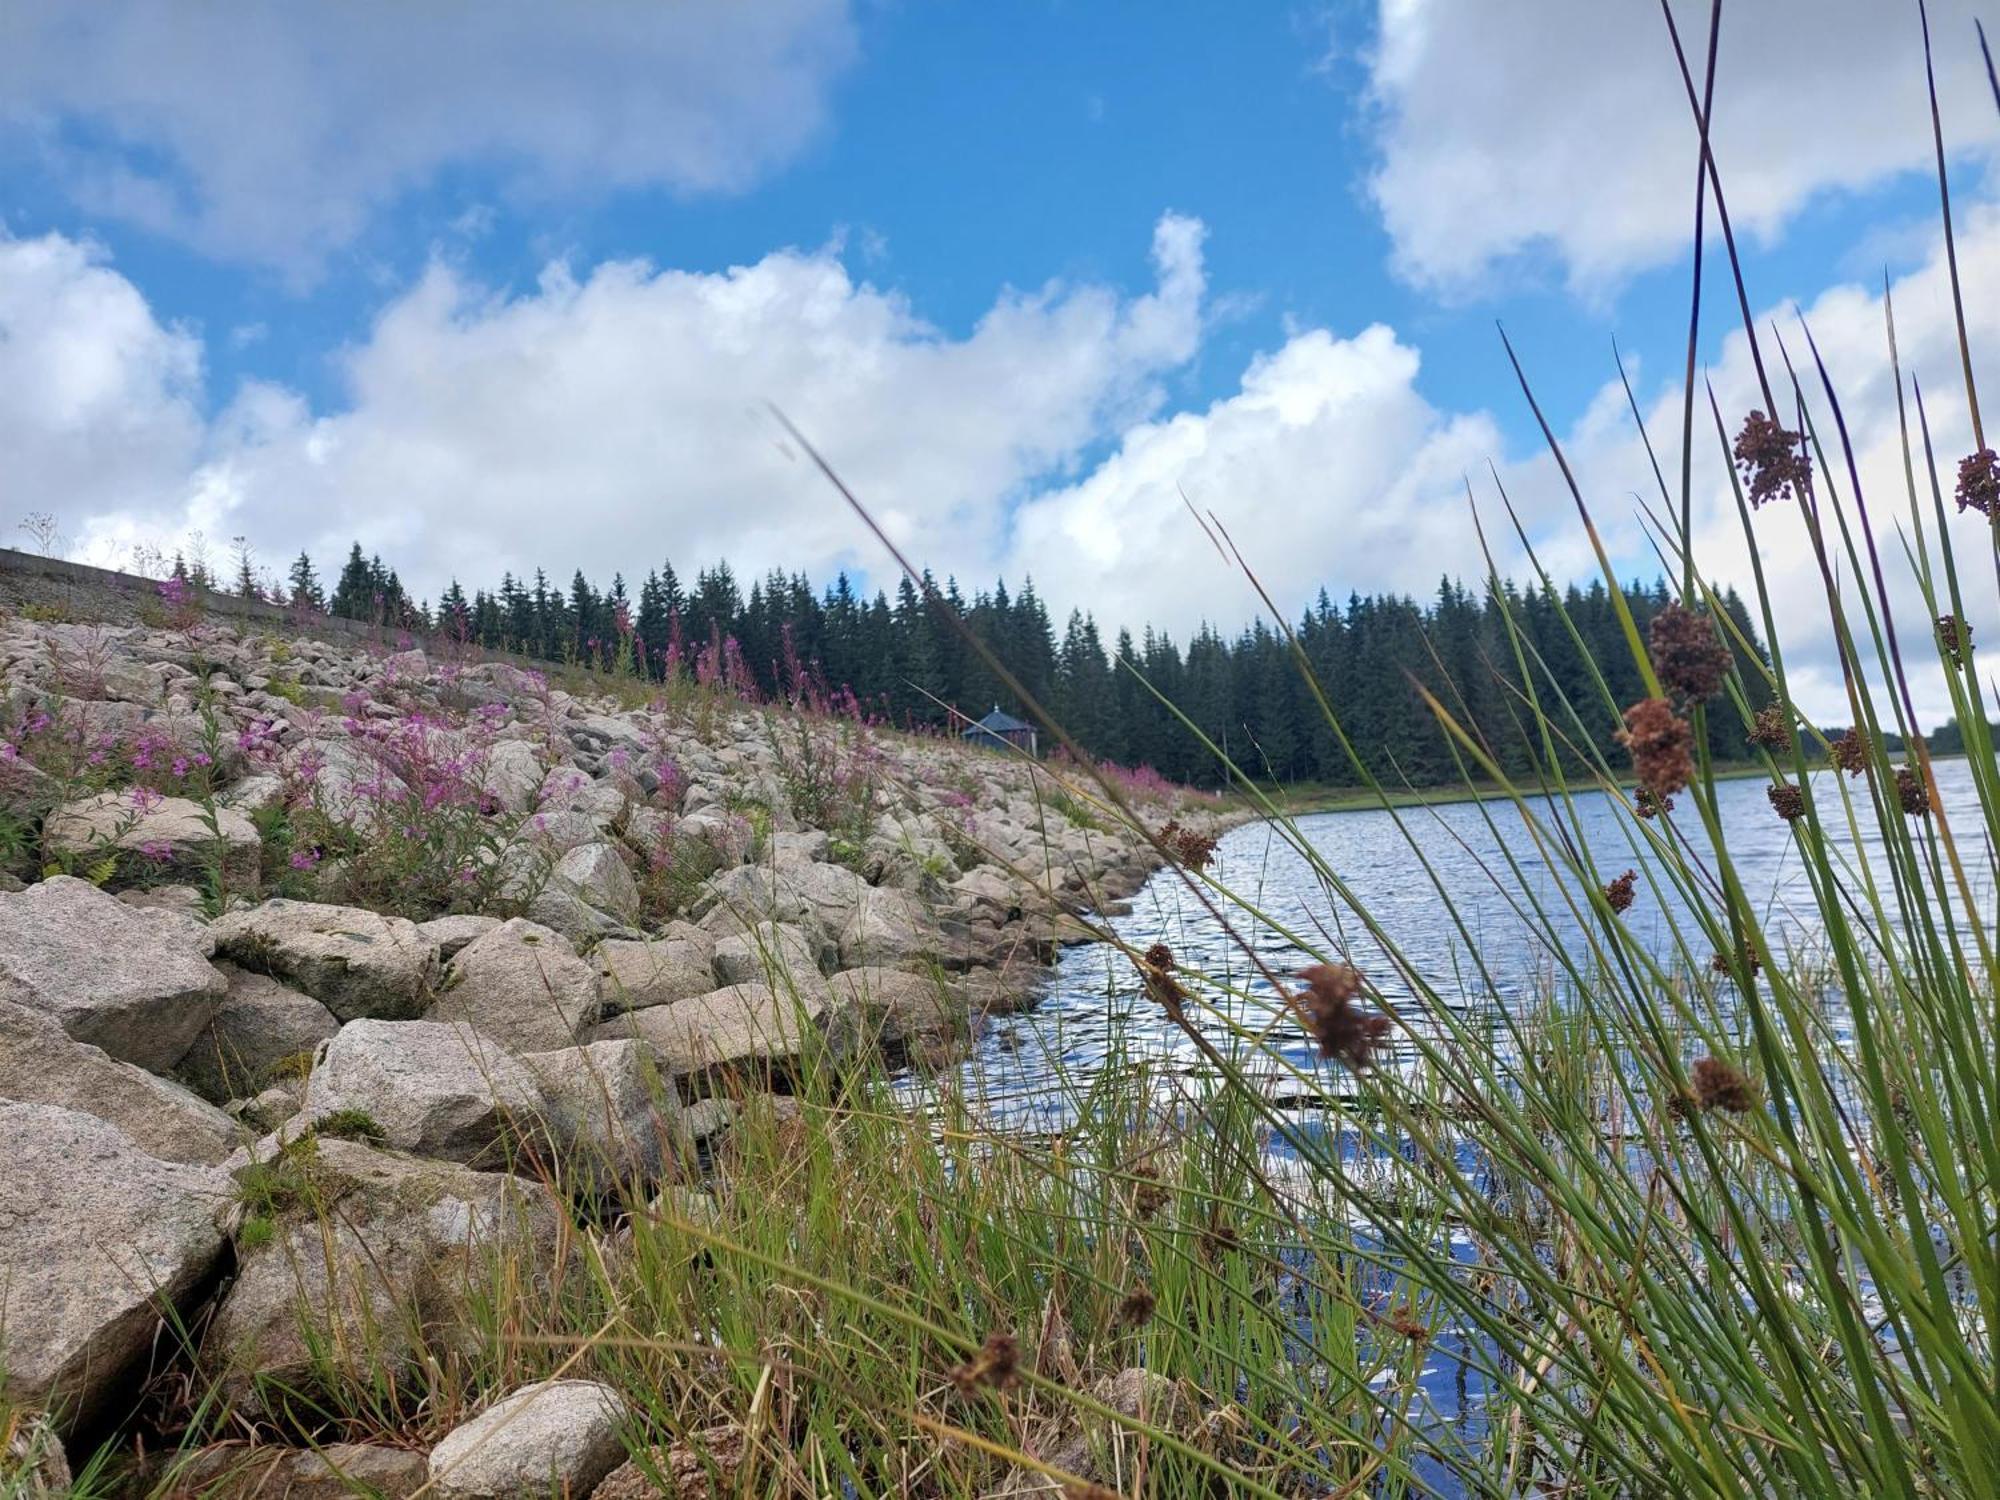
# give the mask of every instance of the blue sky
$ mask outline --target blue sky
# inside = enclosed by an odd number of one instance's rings
[[[807,477],[769,466],[773,434],[737,414],[768,398],[790,410],[927,560],[973,580],[1032,570],[1059,609],[1079,603],[1121,623],[1247,618],[1242,591],[1191,569],[1201,549],[1172,492],[1189,487],[1268,551],[1288,608],[1317,588],[1413,588],[1479,566],[1456,494],[1490,462],[1523,485],[1530,524],[1565,524],[1494,329],[1505,321],[1553,418],[1621,513],[1647,476],[1603,416],[1614,336],[1637,368],[1642,406],[1671,414],[1685,328],[1694,138],[1655,11],[1560,0],[1503,14],[1474,0],[1231,7],[782,0],[767,7],[576,5],[557,26],[521,6],[324,10],[110,0],[88,12],[27,0],[0,25],[0,319],[18,360],[88,372],[69,411],[52,394],[0,418],[22,453],[0,505],[59,515],[71,550],[104,562],[200,528],[219,551],[240,532],[274,565],[304,545],[329,564],[353,535],[433,592],[451,573],[490,583],[501,567],[641,571],[659,558],[886,574]],[[1848,284],[1926,275],[1937,245],[1915,27],[1866,0],[1734,8],[1725,29],[1717,131],[1760,310],[1812,305]],[[1963,212],[1983,212],[1993,111],[1964,38],[1939,56]],[[1729,378],[1732,303],[1716,296],[1703,358]],[[1972,5],[1943,0],[1933,24],[1968,38]],[[1645,559],[1641,534],[1617,537],[1628,563]],[[1676,4],[1694,34],[1708,7]]]

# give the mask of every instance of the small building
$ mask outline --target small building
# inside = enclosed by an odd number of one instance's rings
[[[1038,754],[1038,734],[1033,726],[1002,711],[997,704],[986,717],[962,730],[962,738],[969,743],[990,749],[1019,748],[1032,756]]]

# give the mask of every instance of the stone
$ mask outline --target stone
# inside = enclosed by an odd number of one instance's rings
[[[861,1017],[865,1034],[871,1034],[885,1046],[902,1047],[948,1039],[965,1034],[969,1024],[969,1011],[963,996],[939,975],[878,967],[865,967],[836,973],[828,982],[836,997],[850,1003]]]
[[[526,1056],[520,1062],[538,1083],[546,1102],[544,1117],[555,1145],[555,1160],[574,1189],[591,1192],[652,1182],[661,1176],[673,1142],[687,1138],[678,1094],[663,1079],[649,1044],[626,1038]]]
[[[600,990],[605,1010],[613,1014],[665,1004],[711,991],[716,981],[713,959],[715,944],[703,934],[701,940],[666,937],[643,941],[608,939],[591,951],[590,960],[599,977]]]
[[[639,904],[639,892],[633,875],[612,844],[604,842],[589,842],[570,849],[555,864],[553,876],[586,902],[601,911],[628,918],[636,915]]]
[[[450,962],[428,1016],[429,1021],[465,1021],[520,1054],[573,1046],[582,1031],[596,1022],[601,1011],[596,974],[560,933],[523,918],[513,918],[474,940]]]
[[[358,1443],[337,1443],[297,1454],[290,1462],[286,1500],[349,1500],[358,1493],[379,1496],[383,1500],[404,1500],[418,1491],[428,1478],[428,1457],[421,1451]]]
[[[6,1399],[20,1406],[49,1409],[64,1434],[122,1415],[119,1404],[137,1397],[153,1350],[171,1351],[174,1337],[162,1328],[166,1310],[188,1311],[220,1268],[225,1242],[215,1217],[230,1197],[228,1177],[215,1168],[163,1161],[147,1153],[122,1130],[93,1116],[52,1104],[0,1100],[0,1287],[0,1363]]]
[[[521,740],[502,740],[492,746],[487,753],[479,778],[481,789],[501,811],[515,814],[526,813],[533,805],[544,774],[539,753],[533,745]]]
[[[817,983],[822,969],[834,957],[831,943],[813,942],[801,928],[764,921],[748,932],[723,938],[716,946],[714,961],[715,976],[726,985],[762,980],[779,986]]]
[[[863,902],[857,906],[839,933],[839,959],[842,967],[895,966],[935,958],[940,940],[934,920],[923,902],[905,891],[871,888]]]
[[[50,814],[42,829],[45,849],[84,861],[115,854],[119,878],[155,877],[171,871],[184,875],[202,872],[219,856],[225,879],[232,888],[256,892],[262,842],[249,818],[231,807],[215,807],[215,829],[209,827],[205,808],[192,800],[131,790],[105,793],[65,804]]]
[[[773,863],[781,867],[822,863],[828,860],[831,847],[830,835],[820,830],[807,830],[799,832],[782,832],[774,834],[771,841],[771,855]]]
[[[217,954],[249,970],[268,974],[319,1000],[338,1020],[412,1018],[422,1014],[429,1002],[437,951],[408,920],[357,908],[280,899],[220,918],[212,927]]]
[[[237,1174],[252,1211],[266,1214],[270,1235],[255,1244],[239,1238],[237,1277],[217,1307],[198,1358],[203,1373],[217,1380],[225,1398],[252,1415],[278,1415],[293,1390],[311,1402],[321,1361],[331,1361],[337,1374],[370,1384],[404,1370],[422,1352],[468,1351],[478,1342],[476,1300],[490,1294],[491,1258],[504,1255],[523,1280],[522,1294],[546,1293],[559,1267],[562,1214],[545,1187],[520,1177],[420,1159],[349,1140],[310,1136]]]
[[[299,1113],[303,1105],[305,1080],[301,1078],[275,1084],[249,1099],[230,1102],[230,1112],[247,1126],[263,1134],[275,1132]]]
[[[626,1457],[621,1433],[629,1420],[625,1403],[612,1388],[592,1381],[557,1379],[523,1387],[449,1433],[431,1452],[429,1463],[433,1492],[444,1500],[544,1500],[551,1496],[588,1496]]]
[[[674,1077],[702,1078],[730,1072],[759,1076],[794,1072],[804,1062],[821,1054],[843,1061],[854,1043],[853,1014],[823,990],[781,997],[763,983],[744,983],[692,998],[623,1015],[603,1029],[609,1036],[631,1035],[653,1044],[664,1070]]]
[[[740,865],[713,876],[691,908],[701,929],[718,938],[746,931],[765,921],[799,926],[817,920],[816,907],[799,893],[792,879],[781,879],[779,872],[759,865]]]
[[[94,1116],[120,1129],[145,1152],[166,1161],[214,1165],[229,1155],[243,1132],[226,1114],[180,1086],[70,1037],[58,1024],[43,1014],[0,1000],[0,1097],[22,1102],[55,1105]]]
[[[263,974],[259,974],[226,964],[218,966],[226,977],[227,989],[212,1021],[177,1067],[178,1076],[203,1097],[217,1104],[254,1095],[272,1081],[281,1065],[309,1059],[317,1045],[336,1034],[341,1024],[322,1003]]]
[[[73,1038],[100,1047],[113,1057],[159,1073],[169,1072],[211,1021],[226,983],[195,945],[171,926],[152,921],[82,880],[55,876],[16,894],[0,895],[0,997],[51,1017]]]
[[[716,1424],[696,1431],[668,1447],[649,1450],[650,1466],[631,1459],[615,1470],[593,1491],[592,1500],[657,1500],[664,1495],[689,1500],[693,1497],[735,1493],[746,1450],[743,1429],[733,1424]],[[649,1477],[648,1468],[670,1487],[663,1490]]]
[[[300,1123],[307,1125],[343,1111],[360,1111],[380,1127],[384,1146],[439,1160],[502,1167],[508,1143],[545,1109],[545,1100],[532,1074],[499,1044],[470,1026],[436,1022],[355,1021],[320,1049],[307,1083]]]
[[[223,789],[216,799],[225,806],[247,816],[278,806],[287,796],[286,785],[282,778],[267,772],[249,776]]]
[[[502,925],[502,919],[496,916],[472,914],[451,914],[418,924],[416,929],[423,940],[435,946],[442,961],[449,961],[473,941]]]
[[[347,1500],[362,1495],[384,1500],[408,1500],[428,1479],[427,1456],[421,1451],[355,1443],[335,1443],[311,1451],[267,1444],[223,1443],[188,1452],[162,1455],[152,1479],[157,1487],[148,1493],[222,1500]]]
[[[540,885],[528,902],[524,915],[530,920],[561,934],[576,948],[582,949],[608,936],[636,936],[624,921],[595,908],[562,883],[551,880]]]

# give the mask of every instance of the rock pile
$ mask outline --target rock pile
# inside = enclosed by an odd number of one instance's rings
[[[806,725],[827,761],[798,765],[799,729],[729,699],[635,708],[562,690],[510,665],[235,634],[0,622],[0,804],[34,844],[0,879],[0,1354],[6,1396],[74,1443],[122,1416],[155,1368],[185,1360],[243,1412],[280,1414],[344,1365],[379,1371],[478,1335],[467,1303],[480,1266],[500,1246],[554,1286],[569,1255],[561,1194],[646,1202],[697,1138],[721,1128],[745,1091],[787,1090],[806,1068],[847,1066],[871,1050],[934,1058],[968,1036],[984,1012],[1023,1004],[1057,945],[1085,935],[1072,915],[1130,894],[1155,864],[1146,840],[1063,797],[1027,762],[823,720]],[[603,1388],[565,1380],[516,1392],[446,1439],[425,1463],[388,1449],[217,1451],[210,1466],[261,1465],[295,1493],[337,1492],[344,1472],[387,1493],[540,1494],[558,1470],[580,1496],[625,1459],[627,1414]]]

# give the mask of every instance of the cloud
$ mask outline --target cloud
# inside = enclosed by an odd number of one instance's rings
[[[1073,468],[1091,444],[1159,407],[1162,377],[1194,356],[1205,287],[1199,223],[1168,214],[1153,233],[1156,287],[1137,297],[1086,284],[1004,292],[966,337],[944,336],[897,296],[855,281],[831,253],[778,252],[723,274],[693,274],[632,262],[606,262],[583,275],[558,262],[525,295],[496,295],[441,263],[388,307],[344,361],[345,407],[320,414],[279,386],[247,385],[216,421],[194,474],[161,474],[159,490],[186,500],[185,518],[141,505],[71,506],[70,533],[99,558],[197,522],[214,537],[246,533],[272,558],[306,546],[324,560],[343,554],[352,538],[394,560],[412,584],[434,594],[451,575],[478,584],[535,566],[638,575],[670,555],[683,570],[725,557],[741,571],[802,567],[821,577],[854,562],[865,535],[816,472],[786,447],[764,404],[774,401],[824,448],[897,537],[944,569],[980,573],[999,557],[1006,502],[1035,480]]]
[[[36,142],[86,211],[134,222],[222,257],[306,269],[359,234],[375,210],[452,167],[492,168],[515,194],[560,195],[655,185],[689,193],[738,190],[790,157],[824,125],[830,86],[855,56],[856,36],[844,0],[688,0],[637,6],[617,0],[577,0],[556,12],[518,0],[251,7],[115,0],[80,7],[57,0],[21,0],[0,9],[0,122]]]
[[[1464,503],[1464,478],[1505,446],[1495,423],[1483,413],[1450,414],[1434,409],[1417,390],[1418,354],[1387,327],[1375,324],[1349,339],[1311,329],[1250,364],[1237,393],[1207,408],[1133,426],[1110,456],[1075,484],[1039,495],[1019,509],[1009,574],[1033,573],[1044,595],[1062,601],[1090,601],[1101,619],[1164,625],[1183,635],[1201,618],[1232,625],[1258,611],[1254,595],[1207,542],[1187,507],[1218,516],[1266,588],[1290,611],[1322,585],[1429,593],[1445,572],[1483,573]]]
[[[1007,291],[965,337],[942,334],[898,296],[855,280],[830,252],[784,251],[723,274],[691,274],[632,262],[550,267],[532,290],[497,294],[442,264],[392,302],[345,357],[342,404],[322,411],[280,385],[248,383],[205,422],[200,341],[157,320],[137,290],[90,248],[58,237],[0,243],[0,443],[14,460],[0,474],[1,520],[52,509],[85,559],[120,564],[134,544],[247,534],[272,564],[304,547],[331,566],[357,537],[432,597],[449,577],[490,585],[504,569],[638,576],[668,556],[685,570],[725,556],[746,576],[777,565],[823,579],[843,565],[890,577],[884,560],[814,471],[786,446],[762,403],[773,398],[815,439],[912,554],[971,583],[1031,573],[1057,615],[1082,606],[1109,629],[1152,621],[1184,637],[1204,617],[1232,630],[1258,611],[1254,596],[1187,515],[1188,502],[1219,517],[1288,616],[1320,589],[1430,593],[1444,573],[1476,581],[1485,571],[1464,495],[1468,475],[1504,571],[1526,576],[1485,466],[1493,460],[1541,559],[1558,579],[1589,579],[1596,569],[1566,489],[1545,453],[1511,445],[1493,414],[1442,408],[1423,394],[1419,350],[1391,328],[1304,329],[1248,364],[1237,391],[1200,409],[1174,410],[1165,392],[1201,349],[1206,293],[1200,224],[1168,215],[1154,231],[1155,287],[1138,296],[1086,284]],[[1838,388],[1909,660],[1925,659],[1927,626],[1896,527],[1910,531],[1880,292],[1841,284],[1803,308]],[[1658,489],[1614,382],[1562,431],[1566,451],[1623,577],[1657,572],[1638,510]],[[1847,716],[1819,576],[1795,505],[1759,511],[1753,526],[1799,700],[1832,722]],[[1941,249],[1892,288],[1904,369],[1924,380],[1943,486],[1971,444]],[[1706,413],[1696,438],[1695,548],[1704,573],[1750,592],[1752,566]],[[2000,391],[2000,298],[2000,207],[1976,205],[1962,215],[1959,248],[1978,372]],[[1976,516],[1952,516],[1970,618],[1981,643],[2000,641],[2000,614]],[[1709,374],[1731,431],[1760,399],[1741,333],[1720,340]],[[1636,371],[1647,427],[1672,479],[1677,468],[1680,398]],[[1913,684],[1923,718],[1943,716],[1941,683],[1926,671]],[[1791,309],[1772,309],[1795,356],[1808,359]],[[1835,428],[1814,379],[1806,398],[1829,445]]]
[[[1527,18],[1515,7],[1483,0],[1382,0],[1369,78],[1380,156],[1369,186],[1393,242],[1392,265],[1410,282],[1462,293],[1515,257],[1550,255],[1579,290],[1599,291],[1638,269],[1668,263],[1684,252],[1691,227],[1698,138],[1663,21],[1654,5],[1589,0],[1546,0]],[[1916,8],[1867,0],[1817,0],[1808,8],[1755,3],[1724,8],[1714,141],[1733,220],[1741,231],[1769,241],[1817,194],[1872,185],[1898,172],[1929,169],[1932,149]],[[1947,141],[1958,147],[1991,146],[1997,123],[1973,32],[1974,0],[1933,0],[1930,10]],[[1706,47],[1708,4],[1674,0],[1675,17],[1698,80]]]
[[[196,336],[159,323],[138,291],[91,246],[55,236],[22,241],[0,237],[0,454],[0,520],[9,531],[29,513],[54,514],[72,537],[94,516],[121,513],[178,524],[185,516],[180,488],[200,461],[207,434],[201,408],[202,348]]]

